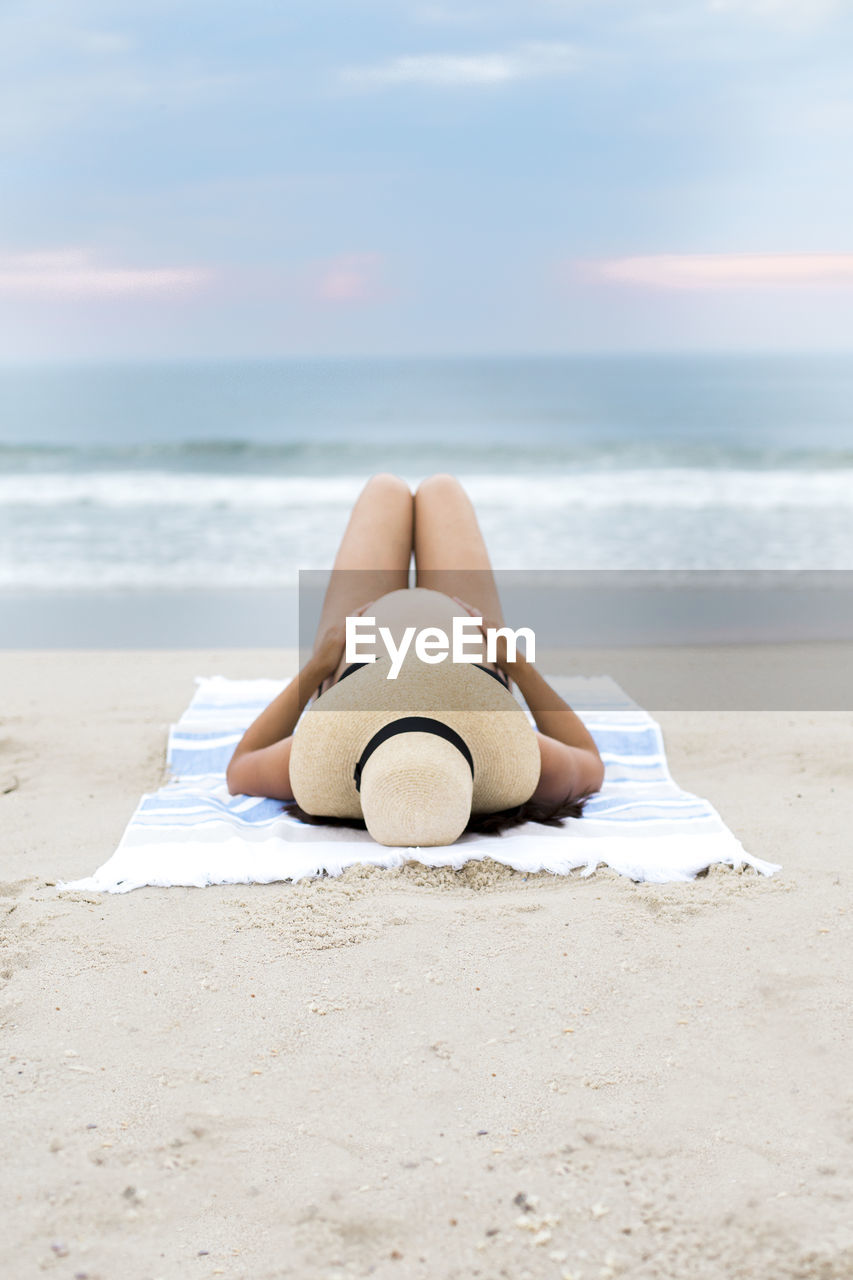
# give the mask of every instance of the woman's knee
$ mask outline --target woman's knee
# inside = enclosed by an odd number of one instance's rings
[[[422,499],[439,499],[443,496],[454,497],[464,492],[461,484],[456,477],[448,473],[437,473],[421,481],[415,492],[415,500]]]
[[[364,492],[379,493],[398,496],[404,496],[411,499],[412,495],[409,486],[402,478],[391,473],[375,473],[366,483]]]

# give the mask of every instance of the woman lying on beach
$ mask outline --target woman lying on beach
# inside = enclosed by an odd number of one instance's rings
[[[455,477],[440,474],[423,481],[414,495],[402,480],[385,474],[371,478],[356,502],[334,564],[311,656],[299,673],[246,731],[227,768],[229,793],[281,799],[302,821],[364,827],[381,845],[420,847],[451,844],[465,831],[497,832],[529,820],[557,826],[561,818],[580,815],[584,799],[602,786],[604,768],[596,745],[580,719],[520,651],[514,653],[499,631],[505,624],[487,551],[471,501]],[[371,633],[386,636],[387,652],[362,649],[364,661],[346,663],[346,618],[365,646]],[[465,628],[465,658],[457,661],[440,659],[440,637],[453,635],[455,625]],[[515,681],[536,723],[535,731],[509,687]],[[417,586],[409,588],[409,565],[414,553]],[[490,654],[484,641],[491,632],[494,646]]]

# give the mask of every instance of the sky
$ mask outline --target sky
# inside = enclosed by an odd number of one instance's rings
[[[846,0],[375,0],[5,0],[0,15],[0,363],[399,355],[488,355],[650,351],[803,351],[853,350],[853,5]]]

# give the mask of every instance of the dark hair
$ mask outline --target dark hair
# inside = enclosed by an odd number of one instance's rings
[[[473,833],[493,835],[500,835],[503,831],[530,821],[551,826],[560,826],[563,819],[568,817],[577,818],[581,816],[587,797],[573,798],[567,796],[554,807],[530,800],[517,806],[497,812],[471,815],[463,833]],[[306,813],[295,801],[285,802],[284,809],[289,815],[309,825],[327,825],[367,830],[363,818],[324,817]]]

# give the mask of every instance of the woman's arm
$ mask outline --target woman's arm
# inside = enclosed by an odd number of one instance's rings
[[[303,668],[248,728],[236,748],[226,771],[226,779],[230,795],[241,794],[287,800],[294,799],[289,779],[289,764],[293,731],[305,706],[322,681],[336,670],[343,649],[344,639],[343,628],[334,628],[327,635]]]
[[[510,663],[505,636],[497,635],[496,663],[518,686],[532,714],[537,727],[541,761],[540,780],[531,799],[546,805],[557,805],[567,799],[579,799],[600,789],[604,776],[604,766],[594,740],[581,720],[564,699],[557,694],[533,665],[520,652]],[[453,599],[474,616],[480,616],[479,611],[458,598]],[[483,624],[484,635],[490,625],[485,618]]]
[[[540,780],[531,799],[546,805],[556,805],[569,798],[579,799],[600,789],[604,776],[604,766],[594,740],[576,713],[551,687],[533,665],[520,655],[512,662],[507,661],[505,647],[502,661],[499,637],[497,663],[518,686],[533,716],[537,727],[541,761]]]

